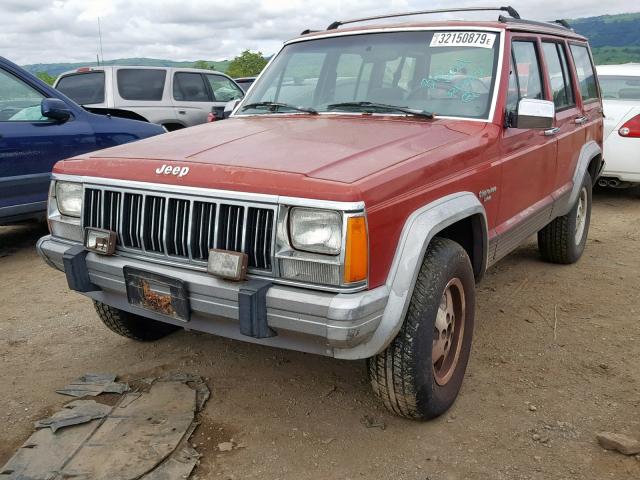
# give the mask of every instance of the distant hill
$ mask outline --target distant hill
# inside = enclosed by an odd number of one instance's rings
[[[171,67],[192,67],[197,61],[176,61],[160,59],[144,58],[126,58],[124,59],[117,59],[103,62],[103,65],[125,65]],[[45,72],[54,77],[56,77],[65,71],[74,70],[81,67],[97,66],[97,62],[93,61],[88,61],[90,62],[37,64],[24,65],[23,68],[34,74],[41,72]],[[228,68],[230,61],[226,60],[220,61],[207,61],[208,64],[212,65],[215,70],[223,72]]]
[[[640,62],[640,13],[629,13],[631,14],[608,15],[568,20],[572,27],[579,33],[589,38],[590,43],[597,64],[611,64],[633,62]]]
[[[597,64],[608,64],[634,62],[640,62],[640,13],[609,15],[573,19],[567,20],[577,32],[589,38]],[[105,65],[131,65],[181,67],[192,67],[196,61],[177,61],[147,58],[125,58],[104,62]],[[45,72],[54,77],[65,71],[72,70],[84,66],[95,66],[96,62],[89,61],[81,63],[57,63],[24,65],[24,68],[33,73]],[[205,62],[212,64],[215,70],[225,72],[230,62],[229,60]]]

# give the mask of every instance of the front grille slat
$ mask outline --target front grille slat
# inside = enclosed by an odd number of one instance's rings
[[[195,262],[201,265],[208,260],[209,250],[213,248],[247,253],[249,269],[264,271],[272,271],[273,241],[275,207],[243,205],[189,198],[146,192],[126,191],[104,187],[85,187],[84,199],[83,226],[115,231],[117,235],[117,249],[137,250],[144,256],[169,256],[185,262]]]

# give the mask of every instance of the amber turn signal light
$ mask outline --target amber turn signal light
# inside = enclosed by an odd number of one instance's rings
[[[349,217],[347,223],[347,229],[345,255],[344,278],[344,283],[352,283],[366,280],[368,275],[368,242],[366,221],[365,217]]]

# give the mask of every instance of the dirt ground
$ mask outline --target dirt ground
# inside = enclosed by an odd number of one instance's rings
[[[539,259],[534,238],[490,270],[479,287],[475,339],[467,375],[460,396],[449,414],[425,424],[404,420],[387,413],[370,393],[364,364],[275,349],[184,331],[152,344],[139,344],[114,335],[99,322],[88,299],[67,290],[64,275],[49,268],[38,258],[33,244],[46,231],[42,224],[0,228],[0,373],[1,399],[0,466],[31,433],[34,421],[70,400],[54,391],[85,372],[114,372],[126,380],[167,372],[186,372],[204,376],[213,392],[192,441],[203,456],[195,478],[248,479],[405,479],[428,480],[481,479],[640,479],[640,460],[600,449],[594,436],[603,429],[640,437],[640,191],[596,192],[591,230],[585,257],[575,266],[549,265]],[[217,444],[231,440],[238,446],[230,452],[218,452]]]

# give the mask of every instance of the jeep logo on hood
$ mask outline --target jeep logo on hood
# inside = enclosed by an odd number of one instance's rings
[[[163,174],[166,175],[173,175],[178,177],[182,177],[188,174],[190,168],[186,166],[179,167],[181,166],[173,166],[165,164],[155,170],[155,173],[159,175]]]

